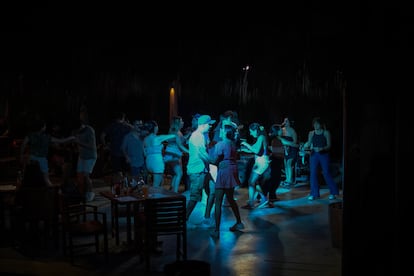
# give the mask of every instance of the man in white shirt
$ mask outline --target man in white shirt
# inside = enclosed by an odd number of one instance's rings
[[[198,119],[198,125],[196,130],[191,135],[189,139],[189,159],[187,165],[187,172],[190,182],[190,197],[187,206],[187,211],[186,216],[188,220],[198,201],[201,201],[203,189],[206,177],[210,178],[209,171],[209,167],[210,159],[207,151],[206,144],[205,134],[208,133],[211,127],[216,121],[211,119],[210,115],[201,115]],[[211,211],[212,206],[207,206],[206,213],[209,207]]]

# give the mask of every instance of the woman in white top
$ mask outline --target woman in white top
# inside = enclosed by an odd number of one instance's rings
[[[178,192],[180,183],[183,175],[182,158],[183,153],[188,154],[189,150],[185,145],[185,139],[181,131],[184,125],[183,117],[177,116],[173,116],[172,120],[170,125],[169,134],[175,134],[174,138],[168,140],[168,143],[166,147],[164,157],[164,161],[166,165],[170,165],[172,169],[174,174],[172,178],[171,184],[173,192]]]
[[[249,185],[248,189],[249,197],[247,205],[240,207],[246,209],[252,209],[255,207],[254,203],[258,194],[260,194],[261,198],[261,205],[267,204],[267,199],[263,192],[261,187],[258,183],[259,178],[263,176],[270,177],[270,166],[269,168],[270,161],[267,149],[268,149],[268,144],[264,127],[257,123],[251,123],[249,126],[249,133],[255,140],[254,144],[250,144],[246,142],[242,142],[241,145],[242,146],[241,151],[255,154],[255,162],[252,169],[248,183]]]
[[[146,122],[144,126],[148,132],[148,135],[144,139],[143,144],[144,148],[145,160],[146,167],[149,173],[153,174],[153,180],[152,185],[155,187],[160,187],[163,181],[164,175],[165,166],[162,153],[164,145],[163,144],[166,140],[174,138],[177,135],[173,134],[157,135],[159,129],[158,125],[155,121],[151,120],[151,121]]]
[[[299,149],[298,138],[295,129],[292,127],[293,121],[286,117],[282,124],[282,134],[281,136],[284,147],[285,152],[284,153],[284,158],[285,180],[282,186],[289,187],[295,183],[295,177],[294,170],[298,155]]]

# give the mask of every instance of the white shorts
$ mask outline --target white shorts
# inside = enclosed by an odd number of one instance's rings
[[[147,155],[145,160],[147,169],[150,173],[164,173],[165,167],[165,166],[162,154],[149,154],[151,155]]]
[[[262,175],[266,170],[269,166],[270,162],[269,156],[265,155],[261,156],[256,156],[255,158],[255,162],[253,168],[253,172],[254,172],[259,175]]]
[[[38,162],[41,170],[44,174],[47,174],[49,172],[48,161],[46,157],[40,157],[32,155],[30,155],[29,159]]]
[[[79,158],[77,162],[77,172],[80,173],[87,173],[91,174],[94,168],[96,161],[96,159],[81,159]]]

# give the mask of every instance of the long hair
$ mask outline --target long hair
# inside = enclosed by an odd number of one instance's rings
[[[235,142],[237,137],[236,132],[237,132],[237,128],[232,125],[224,125],[223,130],[226,138],[234,142]]]
[[[145,122],[144,127],[149,133],[154,133],[155,129],[158,125],[156,121],[152,120],[150,120]]]
[[[170,124],[169,133],[177,133],[181,128],[182,117],[180,116],[174,116],[171,121]]]
[[[281,125],[277,124],[273,124],[270,128],[269,135],[270,138],[274,138],[278,136],[278,134],[281,128]]]
[[[265,130],[264,126],[263,126],[258,123],[252,123],[249,125],[249,129],[252,130],[257,130],[258,136],[258,137],[262,135],[264,137],[261,152],[263,152],[263,154],[266,154],[267,152],[267,148],[268,142],[266,134],[266,130]]]
[[[265,135],[266,133],[265,128],[258,123],[254,122],[249,125],[249,129],[253,130],[257,130],[259,136],[260,135]]]
[[[319,123],[322,129],[326,129],[326,125],[324,121],[319,117],[314,117],[312,121],[312,127],[313,127],[315,123]]]

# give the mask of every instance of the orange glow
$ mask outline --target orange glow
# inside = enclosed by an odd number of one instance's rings
[[[171,87],[170,89],[169,106],[169,115],[170,121],[172,120],[173,116],[177,115],[177,105],[175,91],[174,87]]]

